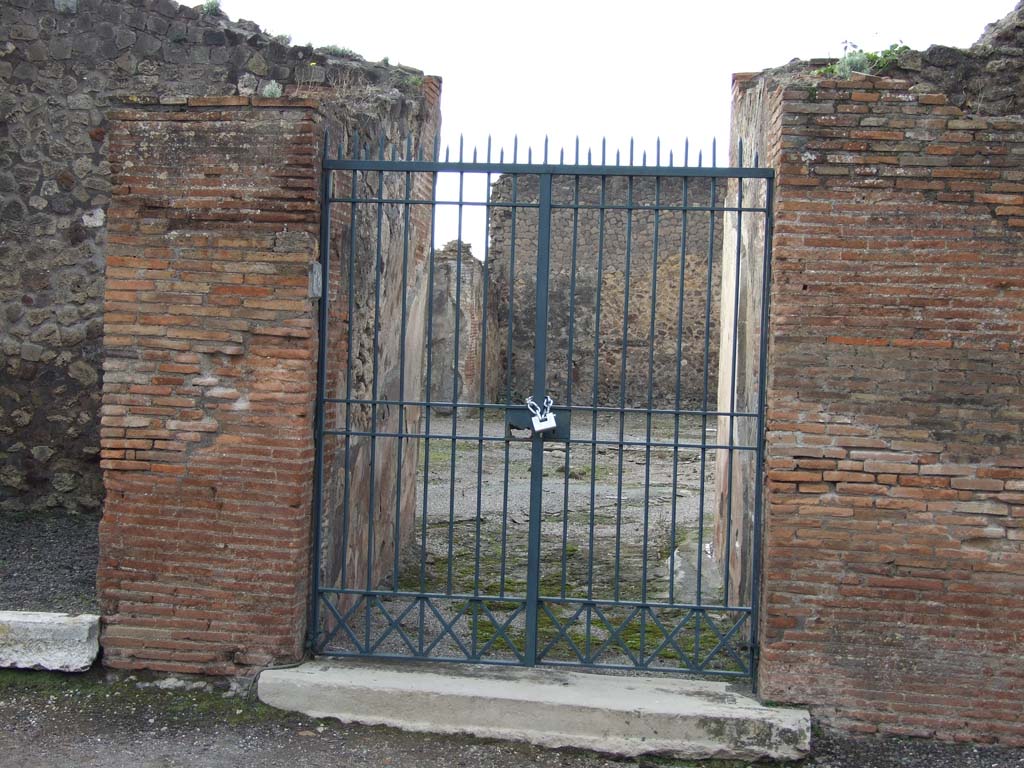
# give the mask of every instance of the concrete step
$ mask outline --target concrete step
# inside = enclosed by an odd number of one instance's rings
[[[625,756],[655,754],[694,759],[797,759],[809,752],[810,718],[806,710],[763,706],[739,685],[659,676],[609,675],[552,669],[346,660],[317,660],[289,669],[268,670],[259,675],[258,696],[267,705],[316,717],[333,717],[345,722],[390,726],[412,731],[471,734],[477,737],[524,741],[548,747],[572,747]]]

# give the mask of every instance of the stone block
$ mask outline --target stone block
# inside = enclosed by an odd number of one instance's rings
[[[86,614],[74,616],[62,613],[9,611],[0,611],[0,667],[8,667],[62,671],[84,671],[92,665],[98,653],[99,616]]]

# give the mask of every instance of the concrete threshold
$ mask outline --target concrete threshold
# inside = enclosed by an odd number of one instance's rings
[[[810,718],[807,710],[764,706],[736,684],[674,678],[595,674],[557,669],[385,662],[357,660],[315,660],[294,668],[263,671],[258,682],[258,697],[267,705],[316,717],[331,717],[346,722],[389,726],[412,731],[468,734],[478,737],[530,742],[544,747],[571,747],[624,756],[651,754],[694,759],[800,759],[810,748]]]

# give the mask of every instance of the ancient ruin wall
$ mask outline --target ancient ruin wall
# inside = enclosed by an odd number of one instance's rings
[[[430,401],[445,403],[493,403],[503,376],[500,366],[500,337],[487,290],[489,279],[484,263],[473,257],[469,244],[453,241],[435,252],[430,334],[431,343],[430,388]],[[451,406],[434,406],[439,413],[451,413]]]
[[[778,161],[766,452],[767,472],[760,691],[770,701],[807,703],[824,720],[859,730],[1024,744],[1024,711],[1019,643],[1024,627],[1024,434],[1024,278],[1020,259],[1024,237],[1024,117],[967,114],[938,85],[871,76],[838,82],[792,68],[744,81],[736,98],[734,131],[751,143],[757,133]]]
[[[317,289],[322,137],[343,132],[330,107],[315,99],[196,97],[187,106],[114,111],[110,155],[115,174],[105,285],[105,375],[102,417],[102,459],[107,495],[100,532],[100,590],[106,665],[221,674],[302,655],[310,593],[317,341]],[[371,385],[384,398],[398,399],[394,386],[405,373],[410,400],[421,400],[429,219],[420,213],[411,230],[407,333],[375,337],[371,325],[398,326],[403,243],[387,238],[378,250],[377,216],[366,217],[353,234],[340,225],[330,243],[328,354],[326,428],[338,430],[348,381],[354,398],[368,399]],[[350,580],[363,571],[373,529],[374,581],[390,569],[396,518],[412,516],[417,442],[382,438],[372,459],[368,437],[325,438],[321,585],[334,586],[346,561]],[[438,126],[439,82],[426,80],[426,116],[413,138],[431,145]],[[353,406],[350,427],[364,433],[373,429],[369,407]],[[377,412],[379,430],[398,431],[399,411]],[[378,178],[362,177],[356,192],[367,198]],[[383,215],[389,229],[399,216],[390,205]],[[402,175],[383,179],[389,190],[406,182]],[[425,175],[414,187],[429,194],[431,182]],[[412,409],[404,417],[415,426],[419,415]],[[388,275],[376,292],[374,275]],[[394,123],[381,123],[380,130],[389,135]],[[332,191],[346,196],[343,182]]]
[[[560,176],[553,179],[550,260],[547,391],[560,404],[571,402],[609,405],[648,406],[648,384],[652,385],[651,403],[657,408],[674,408],[678,397],[684,407],[713,402],[717,373],[722,213],[709,214],[713,182],[703,178],[682,180],[662,178],[657,191],[652,178],[620,178],[580,177],[577,191],[575,177]],[[497,317],[507,380],[500,385],[520,401],[533,391],[538,221],[538,179],[535,175],[503,176],[493,185],[488,258],[491,272],[491,298]],[[685,195],[687,210],[685,247],[683,243],[683,215],[678,211],[653,212],[654,205],[682,207]],[[720,210],[724,197],[724,185],[714,181],[714,203]],[[715,237],[708,307],[709,237]],[[705,348],[708,344],[709,392],[704,389]],[[623,208],[631,197],[636,209],[629,214]],[[680,334],[680,279],[684,308]],[[511,324],[511,352],[507,338]],[[648,357],[653,345],[653,365]]]
[[[419,441],[395,437],[396,433],[417,433],[424,411],[419,405],[395,405],[400,401],[422,402],[426,396],[423,374],[427,337],[426,324],[430,290],[431,218],[428,204],[434,188],[431,174],[357,173],[354,197],[369,202],[331,205],[329,304],[326,397],[334,399],[325,406],[325,428],[336,433],[324,434],[324,484],[321,527],[320,582],[324,587],[375,588],[391,574],[397,551],[413,532]],[[440,128],[440,81],[428,77],[423,87],[425,97],[420,121],[412,135],[414,154],[433,145]],[[352,197],[352,173],[332,173],[334,197]],[[376,204],[379,194],[390,201],[409,197],[419,205]],[[377,128],[389,136],[394,126],[384,122]],[[345,398],[358,401],[346,412]],[[336,606],[345,608],[347,600],[337,599]],[[373,432],[392,436],[371,438]],[[356,432],[344,437],[339,431]]]
[[[384,124],[393,139],[414,128],[421,107],[420,76],[414,72],[288,45],[249,22],[229,22],[224,15],[203,13],[168,0],[44,0],[18,1],[0,4],[0,379],[0,509],[98,509],[102,496],[98,459],[103,277],[107,209],[111,194],[107,112],[118,103],[184,105],[186,96],[249,96],[276,80],[288,94],[328,90],[340,105],[342,123],[369,133]]]
[[[763,215],[738,216],[730,211],[724,219],[724,242],[738,244],[722,250],[721,350],[716,404],[720,413],[758,413],[761,376],[765,365],[761,348],[766,276],[765,251],[768,217]],[[728,567],[728,598],[733,604],[751,605],[754,598],[754,526],[758,458],[754,450],[719,450],[716,456],[716,511],[713,552],[723,573]],[[733,125],[730,150],[731,161],[738,165],[741,139],[745,157],[759,156],[769,168],[775,167],[779,148],[773,131],[777,129],[777,105],[763,88],[754,90],[741,99],[737,97],[747,82],[739,75],[734,78]],[[758,419],[750,416],[731,417],[724,415],[717,418],[718,443],[752,447],[759,445]],[[744,207],[764,208],[771,182],[756,180],[732,181],[728,186],[727,206],[735,207],[742,193]]]

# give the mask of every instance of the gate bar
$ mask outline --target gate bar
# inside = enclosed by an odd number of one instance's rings
[[[536,269],[536,287],[537,303],[536,307],[534,373],[533,397],[536,402],[543,402],[545,394],[549,289],[550,219],[552,188],[552,175],[543,173],[539,179],[538,253]],[[525,664],[535,666],[537,657],[538,601],[540,576],[540,559],[543,488],[543,459],[544,447],[541,435],[533,433],[531,450],[531,513],[529,522],[527,576]]]

